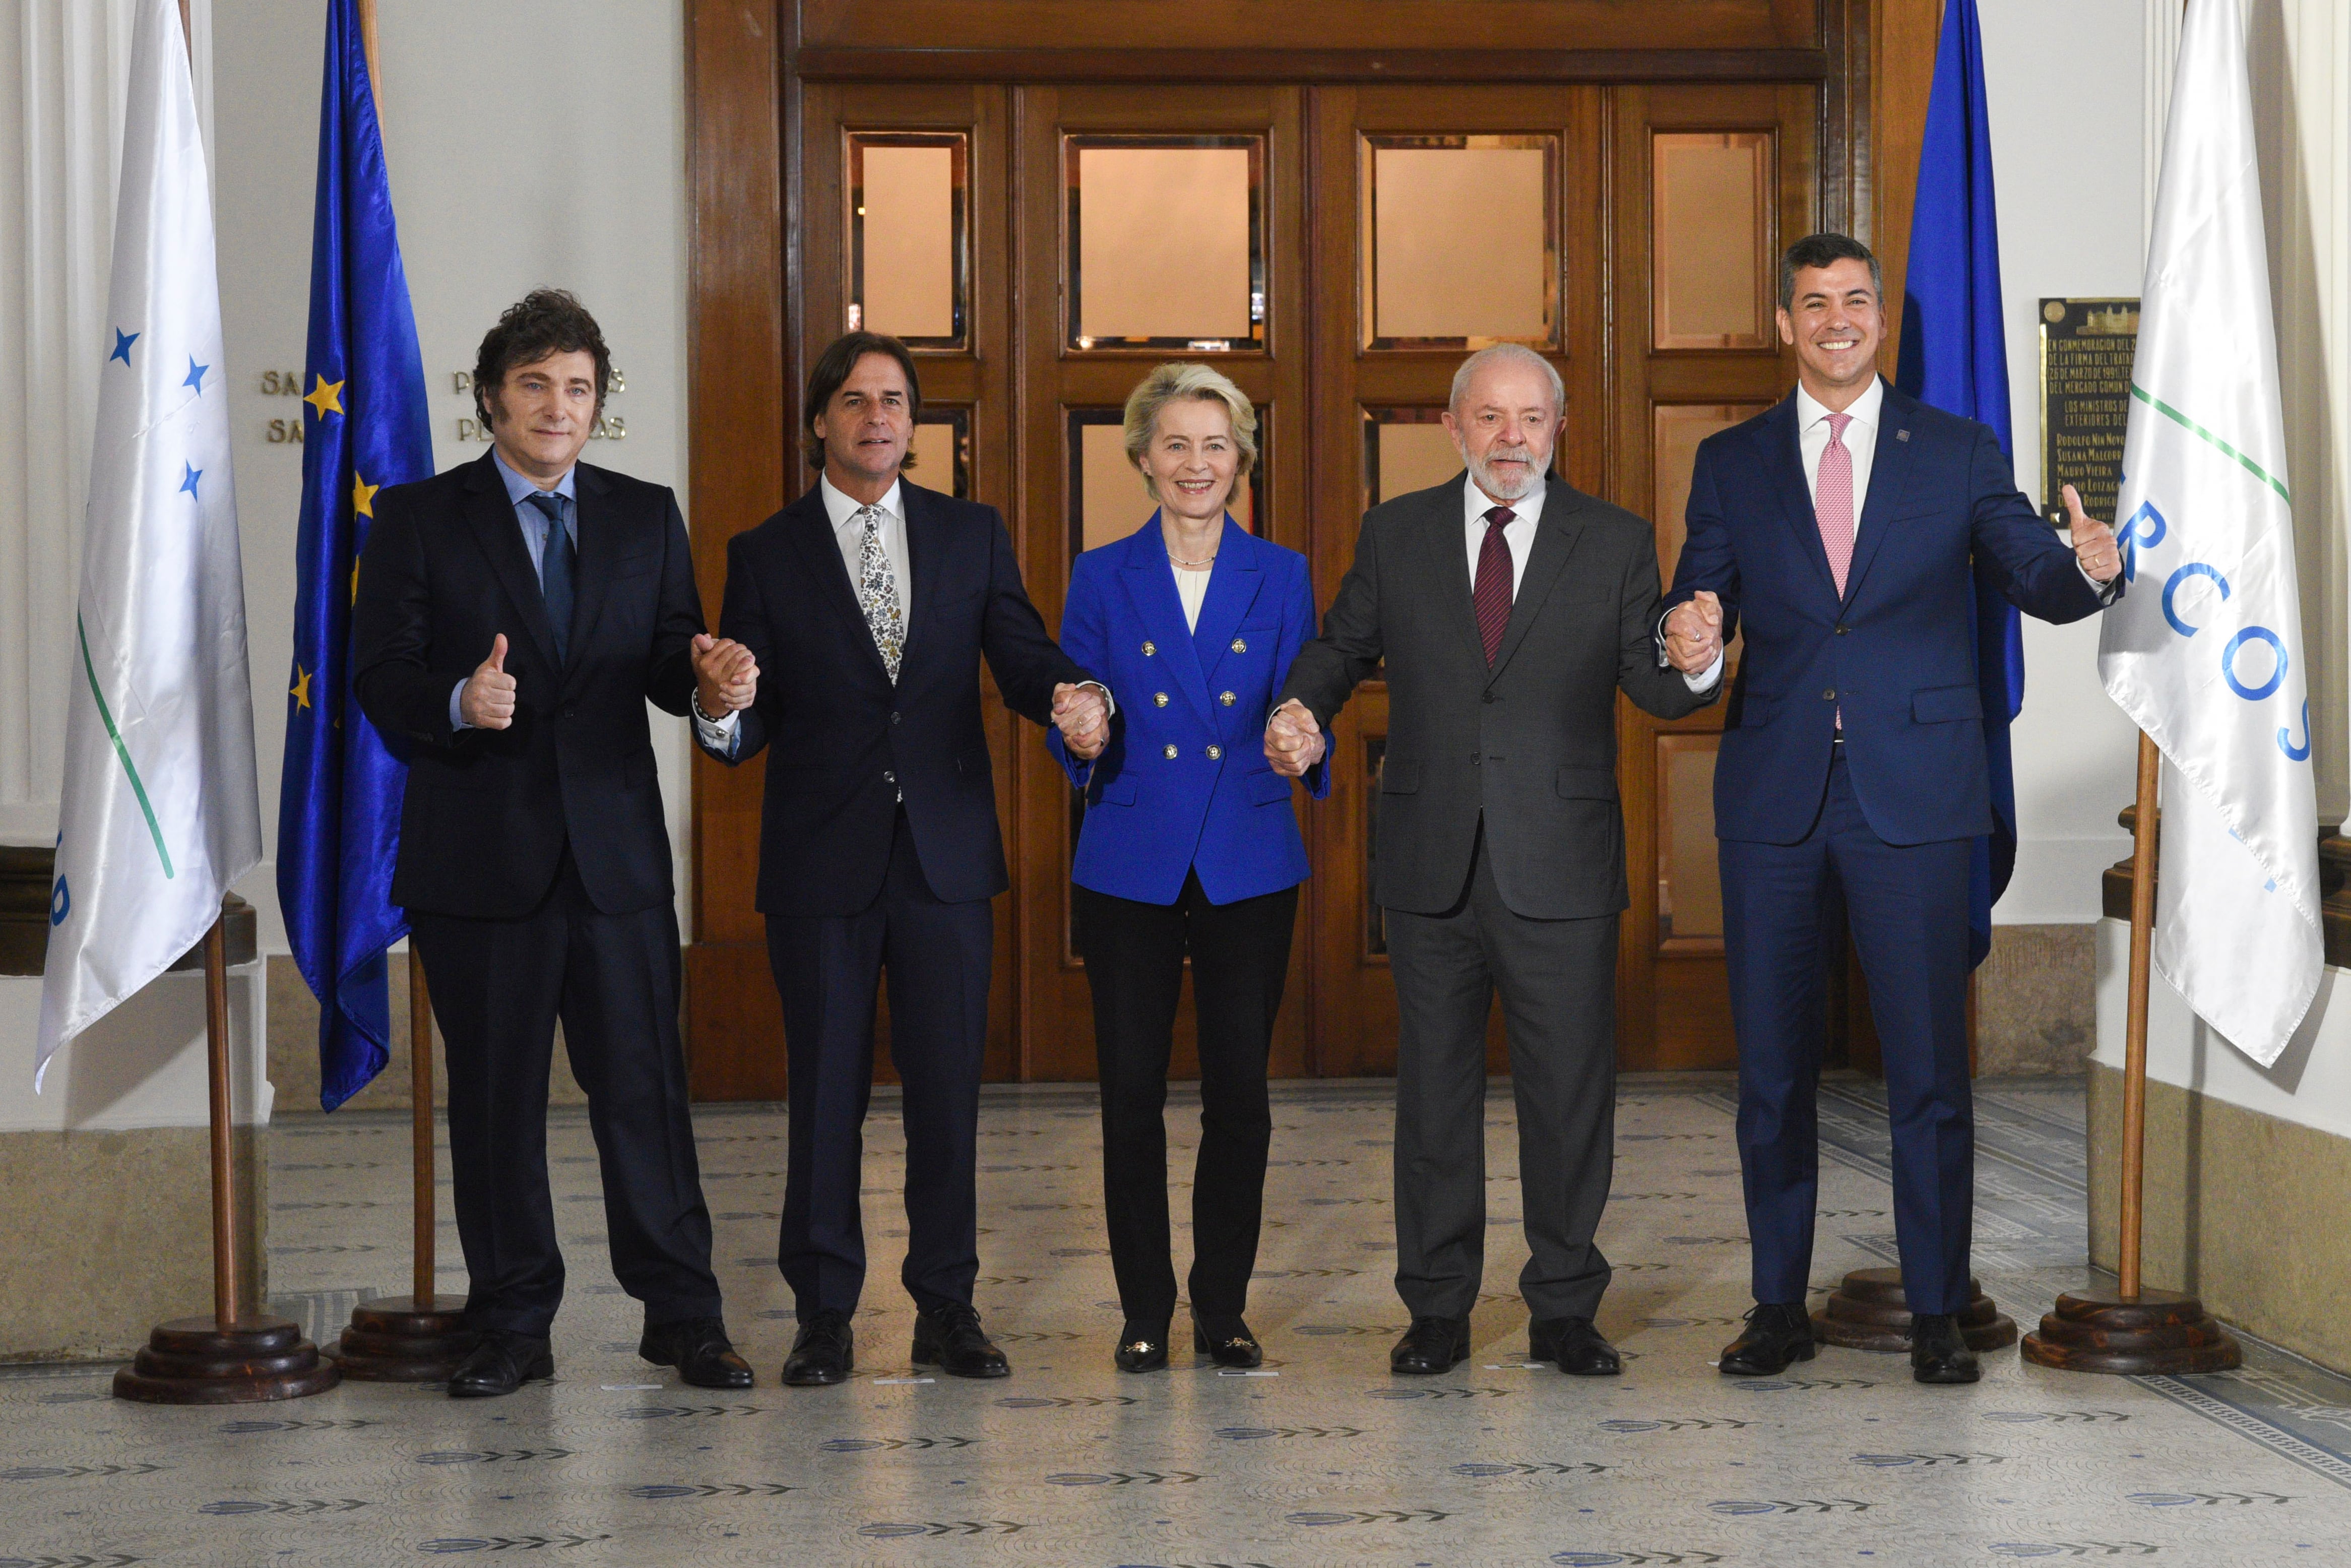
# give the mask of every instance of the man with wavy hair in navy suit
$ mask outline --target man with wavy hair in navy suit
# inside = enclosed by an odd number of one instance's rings
[[[1918,1382],[1972,1383],[1980,1372],[1955,1321],[1969,1301],[1973,1133],[1965,1017],[1970,844],[1993,826],[1978,675],[1973,561],[1989,557],[2023,612],[2059,623],[2092,615],[2120,592],[2120,559],[2111,529],[2085,517],[2070,487],[2071,550],[2014,487],[2009,463],[1990,428],[1928,407],[1882,382],[1875,368],[1883,329],[1879,266],[1866,247],[1841,235],[1813,235],[1790,247],[1781,265],[1780,335],[1797,353],[1799,387],[1767,413],[1705,442],[1694,465],[1685,548],[1660,625],[1661,658],[1695,676],[1717,664],[1736,629],[1746,638],[1717,765],[1715,800],[1732,1009],[1740,1065],[1740,1138],[1758,1305],[1719,1364],[1726,1375],[1770,1375],[1815,1350],[1806,1308],[1818,1166],[1814,1097],[1823,1030],[1822,907],[1841,885],[1881,1041],[1893,1140],[1896,1229]]]

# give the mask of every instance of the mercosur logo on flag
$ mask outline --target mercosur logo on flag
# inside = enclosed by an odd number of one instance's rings
[[[2144,294],[2117,528],[2134,591],[2105,616],[2099,668],[2110,695],[2156,742],[2175,775],[2164,790],[2154,967],[2207,1023],[2264,1066],[2278,1059],[2308,1010],[2322,971],[2311,729],[2264,234],[2241,26],[2235,0],[2193,0],[2185,21]]]

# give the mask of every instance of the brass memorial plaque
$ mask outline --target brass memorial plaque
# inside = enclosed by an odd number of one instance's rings
[[[2118,493],[2129,407],[2129,382],[2139,319],[2139,301],[2135,298],[2044,298],[2040,301],[2040,343],[2043,506],[2044,518],[2060,527],[2068,520],[2061,487],[2074,485],[2089,515],[2112,522]]]

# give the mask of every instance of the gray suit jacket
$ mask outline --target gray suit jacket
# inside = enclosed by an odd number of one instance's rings
[[[1377,819],[1374,899],[1386,907],[1435,915],[1457,905],[1467,885],[1482,814],[1497,887],[1510,911],[1531,919],[1613,915],[1627,905],[1623,824],[1616,783],[1615,691],[1658,717],[1680,717],[1711,702],[1656,662],[1657,567],[1654,530],[1646,521],[1550,477],[1543,509],[1499,654],[1489,668],[1474,616],[1459,476],[1447,485],[1394,498],[1365,514],[1353,563],[1316,639],[1301,649],[1280,696],[1300,699],[1326,727],[1355,685],[1385,662],[1391,710]]]

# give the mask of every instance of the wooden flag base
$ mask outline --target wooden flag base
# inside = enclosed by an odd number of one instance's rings
[[[2233,1369],[2241,1364],[2241,1348],[2193,1295],[2146,1289],[2127,1297],[2116,1288],[2098,1288],[2063,1293],[2038,1330],[2022,1340],[2022,1357],[2033,1364],[2071,1371],[2131,1375],[2196,1374]]]
[[[264,1402],[307,1396],[334,1387],[341,1375],[290,1320],[271,1316],[245,1317],[225,1324],[214,1315],[171,1320],[156,1327],[131,1366],[117,1371],[111,1386],[115,1397],[155,1404],[209,1405]]]
[[[1903,1353],[1911,1349],[1911,1319],[1897,1268],[1872,1268],[1850,1271],[1813,1321],[1816,1337],[1823,1343],[1876,1352]],[[2018,1330],[2014,1321],[2001,1313],[1971,1276],[1969,1307],[1957,1316],[1964,1343],[1979,1352],[2002,1348],[2017,1342]]]
[[[360,1381],[444,1382],[476,1344],[477,1336],[466,1328],[463,1319],[464,1297],[439,1295],[421,1299],[412,1296],[381,1298],[358,1306],[338,1345],[329,1354],[346,1378]]]

